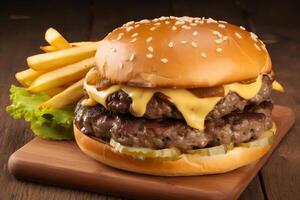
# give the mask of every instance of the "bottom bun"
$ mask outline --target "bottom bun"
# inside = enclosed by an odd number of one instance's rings
[[[124,170],[138,173],[163,176],[186,176],[210,174],[215,174],[227,172],[248,164],[259,159],[270,149],[271,145],[260,147],[253,147],[249,148],[245,147],[236,147],[225,154],[210,156],[202,156],[194,154],[181,154],[180,159],[173,161],[166,161],[160,162],[152,160],[141,160],[133,158],[129,156],[123,155],[117,152],[113,151],[109,144],[96,140],[84,134],[74,126],[74,132],[76,141],[81,150],[89,156],[107,165]]]

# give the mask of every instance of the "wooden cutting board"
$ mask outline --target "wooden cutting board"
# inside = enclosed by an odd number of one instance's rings
[[[258,161],[250,165],[238,169],[231,172],[217,175],[212,175],[189,177],[160,177],[136,174],[115,169],[106,166],[91,159],[83,154],[74,142],[59,142],[42,140],[38,138],[34,139],[10,156],[8,165],[10,171],[15,177],[31,181],[85,190],[92,191],[100,193],[139,199],[234,199],[238,198],[241,193],[264,164],[275,148],[286,134],[293,124],[295,120],[294,113],[290,108],[276,105],[273,114],[274,119],[277,125],[277,137],[270,152]]]

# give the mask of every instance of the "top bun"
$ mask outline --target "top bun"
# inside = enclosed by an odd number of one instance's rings
[[[270,58],[263,42],[253,33],[246,31],[245,28],[236,26],[223,21],[218,21],[211,19],[184,17],[161,17],[161,18],[150,20],[142,20],[138,22],[129,22],[114,30],[106,36],[100,44],[96,56],[97,68],[101,75],[113,82],[141,87],[162,87],[181,88],[210,87],[227,83],[253,79],[262,74],[269,73],[272,67]]]

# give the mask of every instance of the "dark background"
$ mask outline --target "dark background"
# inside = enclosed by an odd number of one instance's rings
[[[202,1],[173,0],[165,1],[117,0],[101,1],[83,0],[73,1],[69,0],[61,1],[14,1],[0,2],[0,99],[0,199],[115,199],[95,194],[25,182],[15,180],[8,172],[7,167],[8,156],[34,137],[28,126],[23,120],[12,120],[5,111],[5,107],[9,104],[8,95],[9,86],[17,81],[13,78],[16,72],[26,68],[25,61],[26,57],[40,52],[39,46],[45,44],[44,37],[45,30],[51,26],[57,29],[70,41],[96,40],[101,39],[112,30],[127,21],[158,17],[164,15],[210,17],[243,26],[257,34],[266,43],[272,59],[277,78],[286,88],[286,92],[282,94],[274,93],[274,99],[276,103],[291,107],[296,113],[296,123],[293,128],[273,154],[267,163],[240,197],[242,199],[300,199],[300,125],[299,121],[300,113],[300,61],[300,4],[296,1],[234,1],[230,0],[224,1],[214,1],[210,0]]]

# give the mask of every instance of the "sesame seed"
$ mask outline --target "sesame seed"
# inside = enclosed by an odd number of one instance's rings
[[[215,50],[219,53],[222,52],[222,48],[218,48]]]
[[[158,26],[162,23],[158,22],[153,25]]]
[[[250,36],[254,41],[258,41],[257,38],[258,40],[258,36],[252,32],[250,32]]]
[[[214,41],[218,44],[222,43],[223,41],[223,39],[219,38],[221,39],[217,39]]]
[[[117,39],[118,40],[119,40],[123,37],[124,33],[119,33]]]
[[[123,68],[123,63],[120,63],[119,66],[121,68]]]
[[[217,23],[217,21],[211,18],[208,18],[206,21],[206,23]]]
[[[136,41],[137,39],[138,38],[134,38],[129,42],[133,42],[132,43]]]
[[[204,21],[199,21],[199,24],[204,24]]]
[[[266,50],[266,46],[263,42],[261,48],[264,50]]]
[[[186,30],[191,29],[191,27],[186,25],[183,25],[182,28],[184,29],[188,29]]]
[[[220,23],[227,24],[227,22],[225,21],[219,20],[218,22]]]
[[[235,32],[236,37],[238,37],[240,39],[243,37],[239,34],[240,33]]]
[[[152,37],[150,37],[145,41],[148,42],[152,41]]]
[[[199,35],[198,34],[197,30],[196,32],[195,30],[192,35],[195,36]]]
[[[174,43],[173,42],[169,42],[168,45],[171,49],[174,45]]]
[[[197,24],[195,23],[190,23],[190,26],[197,26]]]
[[[172,26],[172,30],[174,31],[177,30],[176,26]]]
[[[228,38],[228,36],[223,36],[222,40],[223,39],[225,42]]]
[[[168,59],[166,58],[162,58],[161,61],[163,63],[167,63],[168,61]]]
[[[206,54],[202,52],[201,55],[202,57],[206,58],[208,56]]]
[[[186,44],[187,42],[188,41],[183,41],[185,40],[181,41],[182,44]]]
[[[132,53],[129,59],[130,61],[134,61],[133,60],[135,57],[134,53],[133,55]]]
[[[151,26],[150,31],[154,31],[156,28],[157,27],[152,27]]]
[[[133,27],[137,28],[141,25],[139,24],[137,24]]]
[[[217,31],[213,31],[213,34],[219,37],[222,37],[222,34],[221,33]]]
[[[196,43],[195,42],[191,42],[191,45],[196,48],[198,47]]]
[[[223,28],[227,27],[223,24],[218,24],[218,27]]]
[[[116,49],[114,48],[111,49],[112,52],[116,52]]]
[[[131,35],[131,37],[135,37],[139,34],[137,33],[135,33]]]
[[[152,58],[153,56],[153,54],[147,54],[146,57],[148,58]]]
[[[130,21],[125,24],[123,25],[125,26],[129,26],[135,23],[134,21]]]
[[[126,28],[127,33],[128,32],[132,30],[133,28],[134,27],[130,26]]]
[[[261,51],[261,49],[255,42],[254,44],[255,48],[260,51]]]
[[[240,26],[240,29],[245,30],[247,30],[242,26]]]
[[[141,23],[149,23],[150,21],[151,20],[144,19],[139,22]]]
[[[170,22],[169,21],[165,21],[165,24],[169,24]]]
[[[153,52],[154,50],[152,46],[149,46],[148,49],[150,52]]]

